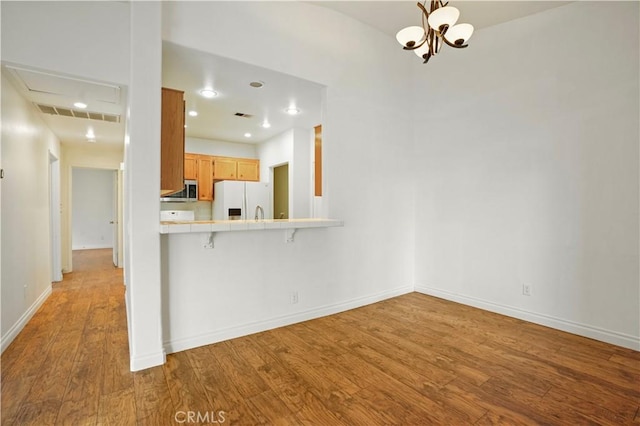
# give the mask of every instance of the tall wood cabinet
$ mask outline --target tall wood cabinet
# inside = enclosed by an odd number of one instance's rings
[[[184,186],[184,131],[185,117],[184,92],[172,89],[162,88],[161,141],[161,196],[182,190]]]

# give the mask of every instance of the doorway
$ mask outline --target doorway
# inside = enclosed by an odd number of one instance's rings
[[[73,250],[112,249],[113,266],[118,266],[118,174],[117,170],[72,167],[71,244]]]
[[[273,204],[274,202],[273,215],[274,219],[289,219],[289,175],[288,164],[284,164],[273,168]]]

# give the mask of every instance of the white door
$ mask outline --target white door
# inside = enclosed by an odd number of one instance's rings
[[[61,253],[61,224],[60,186],[60,164],[59,159],[49,152],[49,202],[50,224],[50,243],[51,277],[51,282],[58,282],[62,281]]]
[[[111,224],[112,226],[112,236],[113,234],[112,242],[113,248],[112,252],[113,256],[113,262],[114,266],[118,267],[118,247],[119,243],[118,236],[118,172],[116,169],[113,173],[113,207]]]

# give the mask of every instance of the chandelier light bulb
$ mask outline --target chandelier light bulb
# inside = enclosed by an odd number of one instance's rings
[[[444,36],[448,42],[452,43],[459,46],[466,44],[473,33],[474,28],[471,24],[463,23],[452,26],[448,29]]]
[[[417,56],[421,58],[430,51],[428,43],[423,44],[420,48],[416,49],[413,51]]]
[[[429,15],[428,22],[429,26],[435,30],[442,33],[448,28],[454,26],[458,18],[460,13],[458,9],[450,6],[446,6],[435,10]]]
[[[401,30],[396,34],[396,38],[399,43],[404,47],[413,47],[423,42],[426,36],[425,32],[423,28],[419,26],[411,26],[405,28]]]

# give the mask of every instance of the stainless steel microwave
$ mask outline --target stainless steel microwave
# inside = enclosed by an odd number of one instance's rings
[[[183,190],[163,197],[162,196],[160,200],[164,202],[194,202],[198,200],[197,181],[195,180],[185,180]]]

